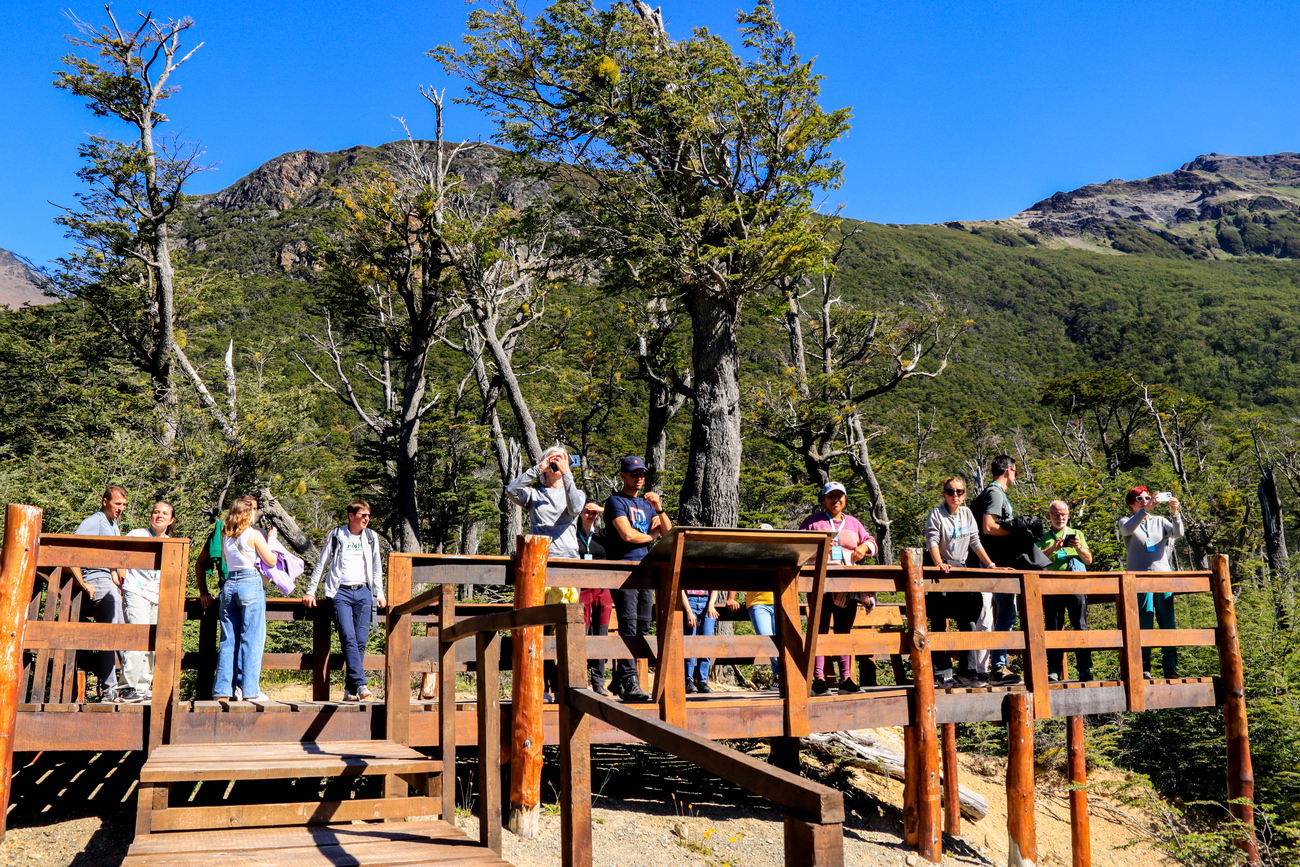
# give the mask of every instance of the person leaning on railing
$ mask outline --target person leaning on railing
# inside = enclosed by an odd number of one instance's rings
[[[1093,561],[1084,533],[1068,525],[1071,510],[1063,500],[1055,500],[1048,507],[1049,528],[1037,545],[1051,559],[1050,572],[1084,572]],[[1046,630],[1059,631],[1064,629],[1067,613],[1073,630],[1088,630],[1087,594],[1049,595],[1042,597]],[[1058,648],[1047,650],[1049,681],[1058,682],[1063,679],[1065,650]],[[1081,647],[1076,653],[1078,681],[1092,681],[1092,651]]]
[[[965,568],[968,556],[973,553],[986,568],[997,568],[982,545],[974,513],[964,504],[968,489],[963,478],[951,477],[942,482],[942,501],[927,517],[925,529],[925,543],[932,564],[946,574],[954,567]],[[947,632],[947,619],[955,619],[961,632],[988,631],[987,625],[981,630],[981,622],[989,623],[992,619],[982,616],[991,604],[991,593],[974,592],[926,593],[926,606],[932,632]],[[960,654],[957,679],[953,677],[952,653],[945,651],[934,651],[932,655],[936,684],[939,688],[951,688],[960,684],[964,686],[988,686],[988,680],[977,671],[977,650]]]
[[[1172,571],[1173,542],[1184,535],[1185,529],[1178,499],[1167,493],[1157,494],[1156,502],[1167,502],[1171,517],[1161,517],[1148,512],[1154,506],[1152,494],[1146,486],[1136,486],[1126,493],[1126,502],[1132,513],[1128,518],[1120,519],[1119,526],[1126,545],[1126,569],[1131,572],[1157,572]],[[1138,593],[1140,628],[1150,630],[1158,621],[1160,629],[1177,629],[1173,593]],[[1164,678],[1177,678],[1178,647],[1163,647],[1161,652]],[[1142,647],[1143,677],[1151,680],[1151,647]]]

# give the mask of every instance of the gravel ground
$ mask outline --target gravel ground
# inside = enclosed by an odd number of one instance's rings
[[[644,747],[599,745],[593,749],[593,832],[594,864],[645,867],[686,867],[690,865],[780,867],[784,864],[782,817],[765,802],[694,767]],[[9,830],[0,846],[0,867],[112,867],[121,863],[132,838],[135,782],[141,761],[137,753],[59,753],[15,756],[15,796],[7,814]],[[851,771],[842,786],[846,789],[845,861],[846,865],[914,865],[922,862],[901,843],[901,783]],[[979,823],[964,822],[962,840],[945,837],[945,866],[1007,864],[1004,762],[980,757],[963,757],[962,782],[990,800],[990,814]],[[1099,805],[1092,813],[1092,848],[1095,867],[1157,867],[1166,862],[1145,843],[1120,849],[1140,834],[1141,817]],[[503,857],[519,867],[557,867],[560,863],[560,821],[554,802],[558,783],[556,754],[548,749],[540,838],[526,841],[507,831],[503,833]],[[1040,867],[1069,867],[1068,807],[1063,782],[1040,778],[1037,818]],[[464,761],[457,791],[472,792],[472,761]],[[477,820],[465,813],[457,821],[472,837],[477,835]],[[762,743],[736,743],[762,757]],[[826,769],[806,758],[810,777]],[[218,789],[202,800],[222,796]]]

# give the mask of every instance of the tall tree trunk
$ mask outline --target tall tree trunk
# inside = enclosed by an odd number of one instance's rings
[[[871,517],[876,530],[878,551],[875,561],[879,564],[893,564],[894,554],[892,534],[892,521],[889,516],[883,491],[871,463],[867,438],[862,430],[861,419],[856,413],[847,419],[852,443],[849,456],[850,463],[856,475],[866,484],[871,501]]]
[[[685,403],[685,397],[676,391],[672,385],[660,380],[648,379],[649,393],[645,457],[648,471],[646,482],[647,489],[654,489],[658,478],[666,463],[667,449],[667,429],[672,420]]]
[[[1266,556],[1270,573],[1269,580],[1273,583],[1275,615],[1281,629],[1290,630],[1294,605],[1292,599],[1293,587],[1281,504],[1272,467],[1264,465],[1261,469],[1261,478],[1258,489],[1266,548]]]
[[[685,525],[734,528],[738,519],[741,448],[739,397],[738,325],[741,303],[736,299],[697,289],[686,293],[684,301],[691,318],[693,343],[694,407],[688,464],[680,498],[679,519]]]

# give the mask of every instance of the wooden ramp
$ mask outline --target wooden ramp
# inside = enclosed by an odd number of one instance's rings
[[[295,865],[390,865],[420,863],[451,865],[506,865],[494,851],[467,837],[452,824],[440,819],[407,822],[406,817],[441,815],[441,762],[393,741],[373,741],[164,745],[155,749],[141,770],[135,840],[123,864],[132,867],[148,865]],[[171,789],[174,785],[226,781],[259,781],[382,775],[386,797],[340,801],[208,806],[171,806]]]

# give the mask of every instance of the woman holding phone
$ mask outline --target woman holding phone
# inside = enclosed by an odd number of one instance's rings
[[[1173,541],[1184,536],[1185,528],[1178,499],[1165,491],[1153,497],[1147,486],[1136,486],[1127,492],[1125,500],[1132,514],[1118,522],[1126,547],[1126,569],[1131,572],[1159,572],[1172,571]],[[1149,630],[1158,622],[1160,629],[1177,629],[1172,593],[1138,593],[1140,627]],[[1163,647],[1162,652],[1163,677],[1177,678],[1178,647]],[[1151,679],[1151,648],[1142,648],[1143,678]],[[1157,505],[1168,505],[1170,517],[1161,517],[1150,512]]]

